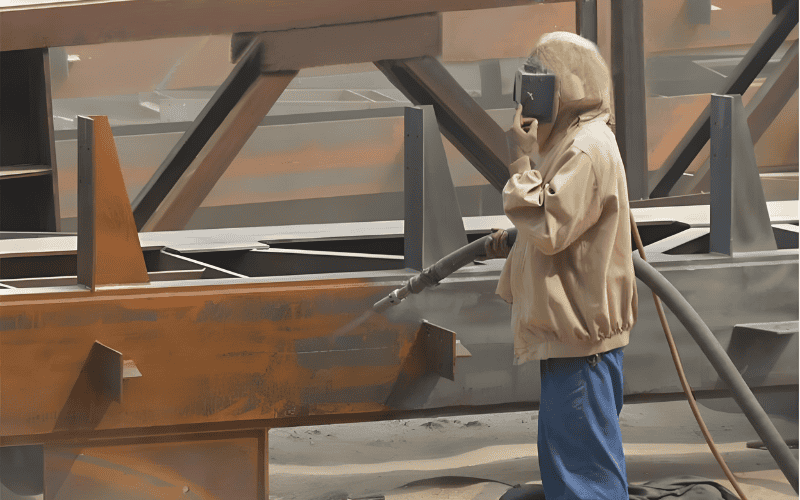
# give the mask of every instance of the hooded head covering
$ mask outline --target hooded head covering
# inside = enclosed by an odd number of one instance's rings
[[[570,32],[553,32],[542,36],[530,55],[529,61],[533,62],[537,60],[556,76],[556,87],[555,91],[559,98],[559,105],[551,134],[547,141],[551,144],[574,124],[600,118],[614,130],[613,96],[611,74],[596,45],[584,38]]]

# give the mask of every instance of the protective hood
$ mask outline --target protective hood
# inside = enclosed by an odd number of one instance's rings
[[[614,130],[613,95],[611,75],[608,67],[595,45],[591,42],[575,34],[566,32],[553,32],[542,36],[531,54],[531,58],[537,58],[557,77],[556,92],[560,101],[551,136],[547,142],[553,145],[575,123],[599,119],[605,122]]]

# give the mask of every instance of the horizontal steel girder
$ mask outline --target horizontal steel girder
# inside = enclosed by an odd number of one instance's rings
[[[124,41],[256,31],[273,31],[380,20],[433,12],[458,11],[527,5],[531,0],[389,0],[364,2],[352,0],[305,0],[288,2],[275,0],[209,0],[197,1],[175,0],[125,0],[110,2],[103,0],[63,1],[36,0],[20,4],[12,0],[2,0],[0,4],[0,49],[7,50],[92,44]],[[574,0],[544,0],[550,4]]]
[[[91,437],[150,435],[165,429],[180,432],[297,425],[305,419],[345,416],[357,421],[399,417],[399,411],[432,410],[446,412],[456,406],[478,408],[496,405],[529,404],[538,400],[538,364],[513,365],[513,341],[508,306],[494,292],[502,261],[491,263],[460,271],[439,285],[381,315],[366,315],[372,304],[400,285],[411,273],[386,271],[339,277],[287,277],[269,282],[249,279],[170,284],[103,289],[96,292],[69,290],[4,294],[0,308],[0,343],[4,354],[1,374],[0,445],[17,445]],[[778,252],[773,257],[685,259],[653,264],[687,297],[725,346],[735,324],[796,320],[797,286],[797,256]],[[626,370],[631,373],[625,395],[679,392],[677,380],[664,376],[672,367],[651,301],[640,300],[639,319],[626,350]],[[123,380],[123,403],[100,399],[87,406],[80,404],[80,373],[95,341],[134,361],[142,376]],[[473,356],[455,361],[454,382],[431,372],[430,350],[423,340],[422,319],[454,333]],[[797,384],[797,339],[794,335],[776,356],[774,368],[760,380],[761,387]],[[682,352],[692,386],[699,390],[711,389],[716,380],[706,359],[688,344]],[[705,228],[676,235],[670,246],[678,248],[703,237]],[[676,328],[676,339],[686,338],[682,329]]]

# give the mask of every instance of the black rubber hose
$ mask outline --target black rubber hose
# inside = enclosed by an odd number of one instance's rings
[[[437,283],[459,269],[479,258],[486,256],[486,247],[492,236],[487,235],[449,254],[435,263],[418,276],[424,276],[417,282],[420,283],[431,280]],[[508,235],[507,244],[509,248],[513,246],[517,233],[516,228],[507,230]],[[415,288],[414,278],[412,278],[412,293],[419,293]]]
[[[373,305],[373,311],[380,313],[384,312],[393,305],[397,304],[410,294],[416,294],[430,286],[434,286],[454,272],[472,262],[486,256],[486,248],[492,236],[488,235],[472,242],[452,252],[407,281],[403,287],[394,291],[388,296],[382,299]],[[509,248],[513,246],[517,233],[517,229],[513,228],[508,230],[507,244]]]
[[[641,259],[638,255],[634,255],[633,260],[636,277],[655,292],[671,310],[695,340],[720,377],[730,388],[735,400],[765,444],[770,453],[794,490],[798,493],[798,462],[766,413],[719,342],[699,315],[674,286],[660,273],[648,263]]]

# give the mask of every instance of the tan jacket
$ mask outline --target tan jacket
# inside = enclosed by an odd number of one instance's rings
[[[606,351],[627,345],[630,331],[637,318],[637,292],[632,262],[628,199],[624,168],[611,130],[602,120],[594,120],[576,127],[545,156],[542,170],[531,170],[527,155],[517,160],[526,172],[514,175],[506,185],[503,194],[505,213],[518,229],[518,236],[500,276],[496,292],[512,306],[512,327],[515,333],[515,363],[548,358],[583,356]]]
[[[529,156],[522,156],[508,169],[514,173],[503,190],[504,212],[519,231],[500,277],[496,292],[512,306],[512,327],[515,333],[515,364],[550,358],[587,356],[627,345],[638,311],[637,291],[633,268],[626,175],[613,132],[613,102],[609,70],[597,52],[574,35],[557,33],[544,36],[533,52],[557,75],[557,89],[561,103],[552,135],[547,142],[545,155],[533,170]]]

